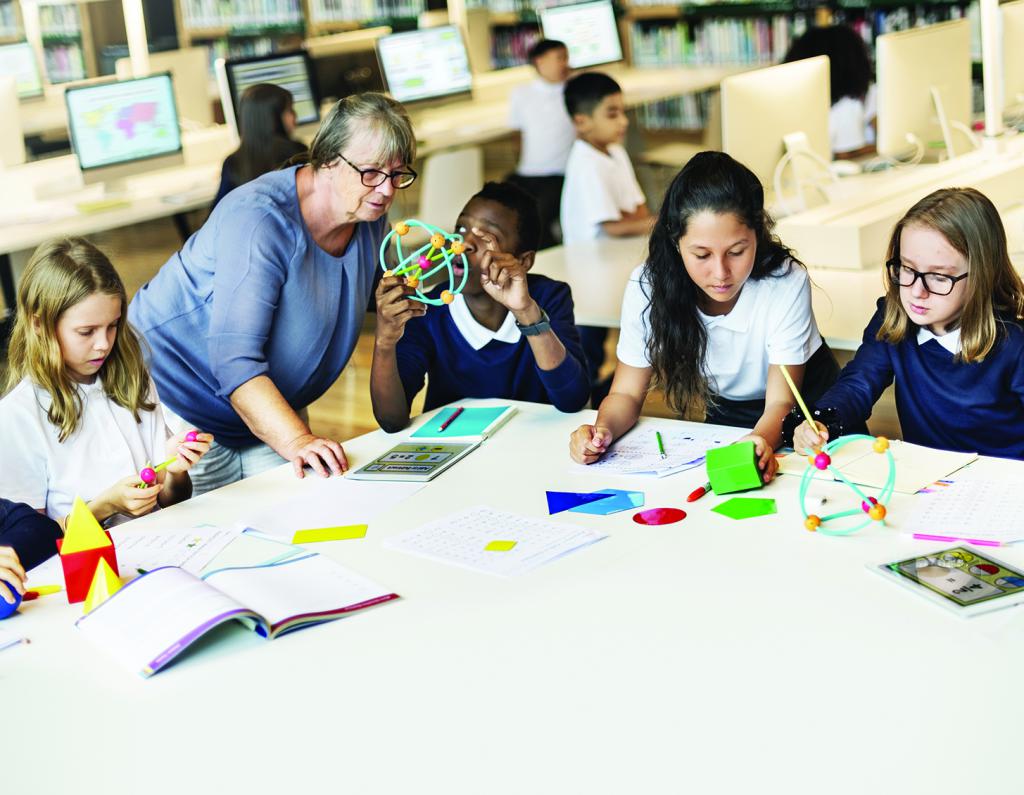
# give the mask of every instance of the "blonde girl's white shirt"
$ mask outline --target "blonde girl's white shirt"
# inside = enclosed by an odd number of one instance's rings
[[[786,263],[766,278],[746,281],[734,308],[726,315],[710,316],[698,311],[700,319],[709,333],[704,371],[715,394],[730,400],[752,400],[765,398],[769,365],[804,365],[822,343],[811,306],[810,280],[805,269],[793,263]],[[626,365],[644,369],[651,366],[647,354],[647,342],[650,336],[648,298],[651,290],[640,265],[632,273],[624,293],[617,356]]]
[[[607,155],[585,141],[577,139],[570,152],[562,193],[560,219],[564,244],[597,239],[606,236],[601,226],[604,222],[621,220],[625,212],[632,212],[645,202],[645,197],[637,181],[628,153],[620,144],[609,145]]]
[[[43,508],[48,516],[57,519],[70,513],[76,495],[88,502],[123,478],[137,474],[148,463],[155,464],[165,460],[168,431],[155,389],[151,386],[150,401],[157,403],[155,411],[140,411],[140,421],[136,422],[131,412],[111,401],[103,391],[101,380],[97,378],[92,384],[79,386],[83,409],[79,427],[63,442],[59,442],[59,429],[48,420],[47,413],[51,402],[49,393],[25,379],[0,401],[0,441],[4,462],[0,476],[0,495],[8,499],[25,503],[36,509]],[[118,514],[105,524],[116,524],[132,517]]]

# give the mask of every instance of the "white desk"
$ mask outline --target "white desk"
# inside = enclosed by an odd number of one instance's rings
[[[963,621],[866,571],[865,566],[941,547],[901,537],[891,526],[836,539],[806,532],[796,512],[797,478],[782,478],[762,493],[777,500],[778,516],[735,522],[710,512],[722,499],[710,495],[689,506],[681,498],[704,478],[700,470],[657,481],[569,474],[567,433],[594,414],[560,415],[548,407],[526,407],[508,426],[448,473],[371,524],[367,539],[318,545],[317,549],[403,595],[397,602],[267,643],[238,628],[223,629],[146,682],[111,663],[71,626],[81,611],[50,595],[28,605],[4,627],[25,632],[33,643],[0,653],[6,721],[4,791],[106,793],[143,781],[146,793],[217,792],[489,793],[794,793],[798,795],[936,792],[1013,791],[1019,771],[1019,720],[1024,701],[1018,682],[1024,661],[1024,608]],[[518,579],[494,578],[382,549],[381,539],[476,502],[537,516],[546,514],[544,489],[583,491],[608,486],[643,489],[649,506],[684,505],[689,515],[681,524],[649,528],[632,523],[629,511],[605,518],[564,513],[558,519],[607,531],[610,538]],[[285,467],[138,521],[138,530],[230,522],[317,489],[315,482],[297,482]],[[345,445],[356,466],[397,441],[376,431]],[[914,498],[894,498],[889,514],[895,528]],[[1022,567],[1024,551],[1010,547],[995,556]]]

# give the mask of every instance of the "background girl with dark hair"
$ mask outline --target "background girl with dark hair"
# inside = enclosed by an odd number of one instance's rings
[[[617,366],[610,393],[601,405],[594,425],[582,425],[570,438],[570,452],[575,461],[591,464],[635,424],[652,381],[664,390],[670,407],[682,415],[703,403],[710,423],[754,428],[746,438],[755,441],[765,481],[772,479],[776,468],[773,450],[780,444],[782,421],[794,403],[778,365],[786,365],[795,382],[809,395],[819,395],[837,378],[838,366],[819,334],[811,308],[810,282],[805,269],[772,234],[772,224],[764,209],[763,189],[753,172],[722,152],[703,152],[690,160],[669,186],[650,240],[648,261],[634,272],[624,294]]]
[[[852,158],[874,153],[876,104],[872,65],[867,45],[857,32],[845,25],[811,28],[794,42],[786,56],[785,63],[822,55],[830,58],[830,82],[831,104],[829,124],[831,148],[837,158]]]
[[[296,116],[293,106],[293,97],[288,90],[274,84],[255,84],[245,90],[239,103],[238,122],[240,142],[238,149],[227,158],[223,165],[219,189],[213,203],[213,207],[231,190],[281,166],[293,156],[306,151],[307,146],[290,138],[296,127]]]

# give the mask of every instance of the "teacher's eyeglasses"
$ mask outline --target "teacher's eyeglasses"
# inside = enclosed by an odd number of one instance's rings
[[[360,174],[362,183],[365,187],[377,187],[383,184],[386,180],[390,179],[394,188],[401,189],[409,187],[416,179],[418,175],[414,170],[402,171],[397,171],[390,173],[376,169],[361,169],[339,153],[338,157]]]
[[[887,266],[892,283],[905,287],[912,287],[918,279],[921,279],[927,291],[935,295],[947,295],[951,293],[956,283],[968,277],[969,273],[953,276],[935,272],[920,272],[905,265],[897,258],[887,261]]]

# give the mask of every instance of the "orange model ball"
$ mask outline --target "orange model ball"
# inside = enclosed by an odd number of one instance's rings
[[[409,227],[407,223],[403,222],[398,222],[393,227],[396,234],[403,236],[409,232]]]
[[[440,295],[441,300],[446,304],[450,304],[454,299],[454,294],[448,290],[444,290]]]
[[[807,530],[814,532],[821,526],[821,519],[816,515],[812,514],[807,516],[804,523]]]
[[[445,236],[439,233],[436,233],[431,236],[430,241],[431,245],[436,249],[440,249],[443,248],[445,241]]]

